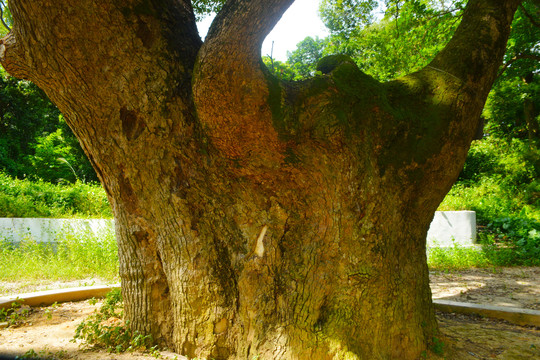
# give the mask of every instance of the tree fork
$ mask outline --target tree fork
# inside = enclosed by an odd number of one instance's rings
[[[0,42],[0,59],[8,72],[35,81],[60,108],[91,160],[107,192],[114,211],[126,316],[133,328],[153,335],[156,340],[186,355],[222,359],[243,359],[258,355],[265,359],[417,359],[438,333],[432,306],[424,241],[433,213],[460,171],[486,97],[502,59],[512,17],[520,1],[470,0],[455,37],[430,65],[418,72],[382,85],[364,74],[344,56],[326,59],[325,74],[303,83],[289,84],[276,80],[261,66],[260,43],[293,0],[230,0],[215,20],[203,45],[197,33],[191,3],[185,0],[92,1],[12,0],[10,4],[14,19],[13,31]]]

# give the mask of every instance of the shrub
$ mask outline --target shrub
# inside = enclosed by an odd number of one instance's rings
[[[121,352],[138,350],[156,352],[156,347],[152,347],[153,338],[149,335],[143,335],[136,331],[132,331],[127,323],[122,320],[123,316],[123,308],[122,297],[120,289],[112,289],[107,295],[99,311],[84,320],[77,328],[73,341],[77,340],[81,340],[90,347],[103,348],[111,352]]]
[[[480,230],[478,238],[482,244],[481,257],[470,250],[455,249],[444,249],[433,251],[430,255],[432,264],[448,263],[460,267],[473,257],[472,266],[540,265],[540,180],[540,150],[529,145],[528,141],[513,138],[509,141],[491,137],[473,142],[463,170],[458,180],[440,205],[439,210],[475,210]]]
[[[86,184],[79,181],[73,184],[57,185],[42,181],[19,180],[0,172],[0,217],[49,217],[56,218],[63,217],[108,218],[112,217],[111,209],[104,191],[100,184]]]

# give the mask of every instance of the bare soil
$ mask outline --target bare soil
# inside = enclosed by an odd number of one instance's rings
[[[10,358],[27,353],[32,350],[41,358],[52,359],[150,359],[153,355],[138,353],[111,354],[101,350],[85,350],[81,343],[71,342],[77,325],[100,306],[100,302],[94,305],[87,301],[72,303],[64,303],[53,307],[29,309],[31,314],[18,326],[0,329],[0,359],[4,356]],[[437,313],[441,332],[440,341],[444,352],[441,358],[458,360],[499,359],[540,359],[540,328],[516,326],[505,322],[472,316]],[[482,304],[517,307],[540,310],[540,268],[506,268],[493,270],[475,269],[449,273],[433,272],[431,276],[432,289],[434,298]],[[187,359],[182,356],[168,351],[161,351],[161,359]],[[427,358],[439,358],[434,353]]]

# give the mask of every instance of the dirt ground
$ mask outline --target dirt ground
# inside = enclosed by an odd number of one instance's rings
[[[50,359],[151,359],[152,355],[139,353],[111,354],[98,350],[84,351],[80,344],[71,341],[78,324],[100,306],[100,302],[94,305],[85,300],[81,302],[60,304],[54,307],[32,309],[29,317],[19,326],[0,329],[0,359],[23,355],[31,350],[41,358]],[[524,327],[485,318],[453,314],[437,313],[439,322],[444,353],[442,358],[458,360],[499,359],[540,359],[540,328]],[[482,304],[519,307],[540,310],[540,268],[510,268],[491,270],[474,269],[450,273],[432,272],[431,283],[434,298]],[[161,358],[182,360],[186,358],[168,351],[161,351]]]

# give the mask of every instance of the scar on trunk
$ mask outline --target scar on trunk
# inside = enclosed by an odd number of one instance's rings
[[[122,107],[120,110],[120,120],[121,118],[123,132],[128,140],[136,140],[141,134],[144,130],[146,126],[143,120],[139,117],[135,111],[126,109],[126,107]]]
[[[268,225],[264,225],[255,243],[255,245],[246,257],[246,259],[250,259],[251,255],[256,255],[259,257],[263,257],[264,253],[264,245],[263,241],[264,239],[264,235],[266,235],[266,230],[268,230]]]

